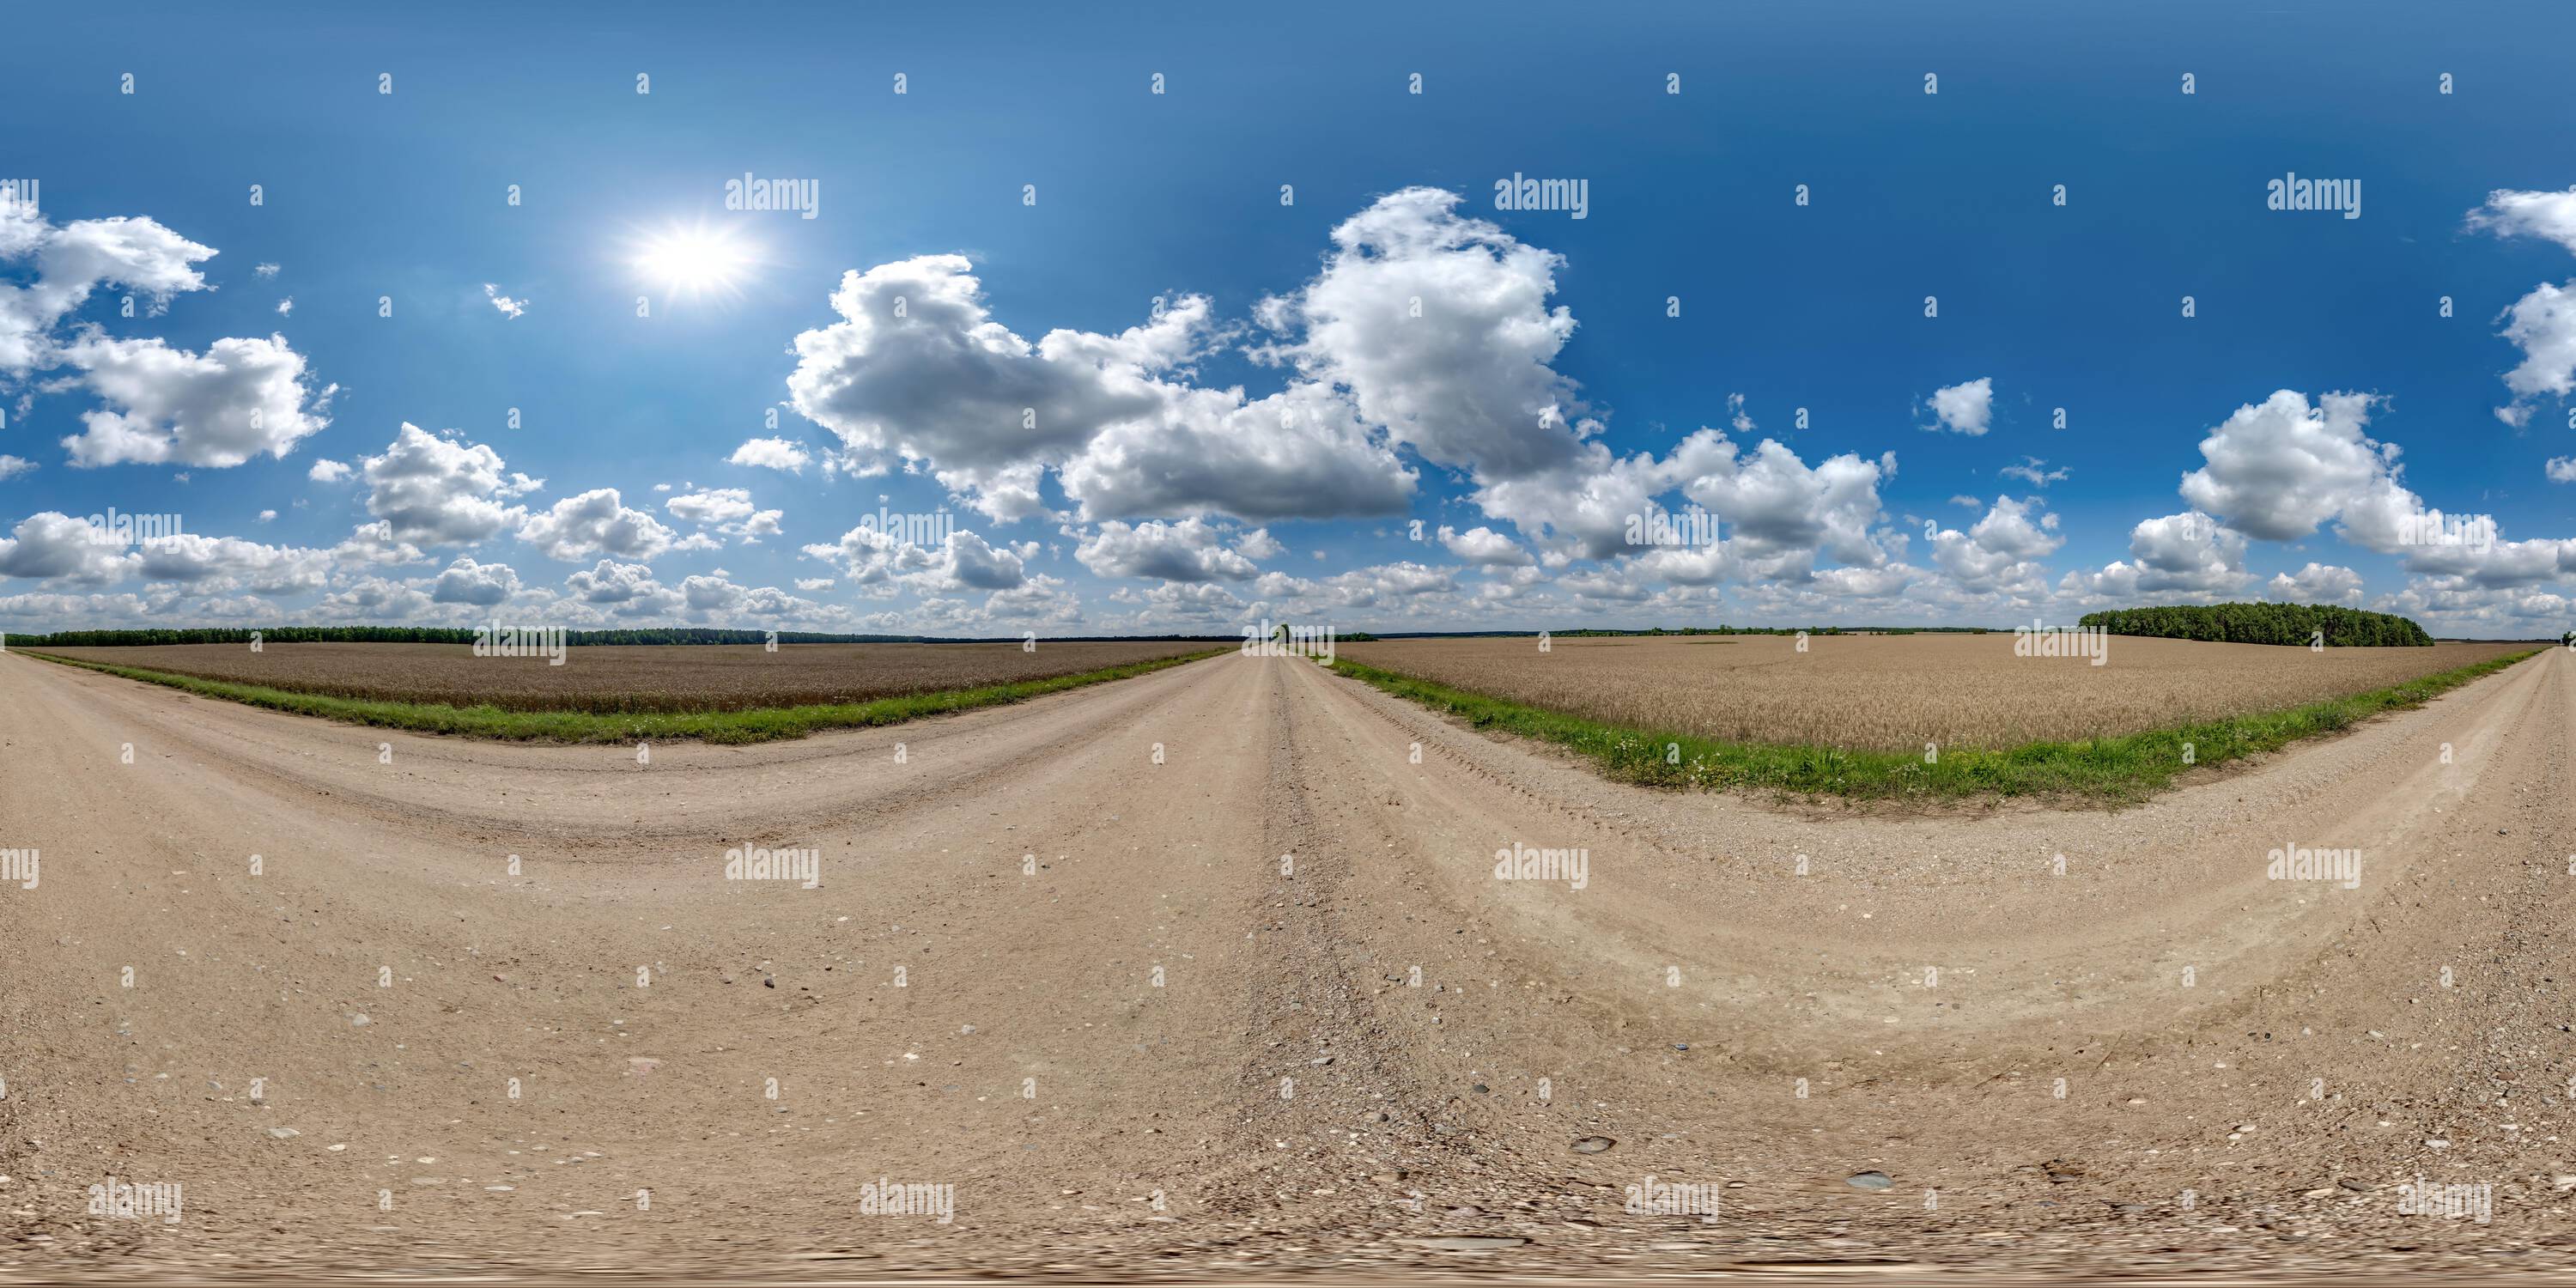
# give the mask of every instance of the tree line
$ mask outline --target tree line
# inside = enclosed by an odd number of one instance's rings
[[[2078,625],[2119,635],[2275,645],[2309,645],[2321,632],[2324,645],[2343,647],[2430,647],[2434,641],[2419,624],[2406,617],[2333,606],[2257,602],[2155,607],[2102,611],[2083,615]]]

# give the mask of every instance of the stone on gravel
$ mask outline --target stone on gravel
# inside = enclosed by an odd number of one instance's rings
[[[1594,1154],[1604,1152],[1612,1148],[1616,1143],[1613,1138],[1595,1135],[1581,1138],[1572,1143],[1571,1148],[1573,1152],[1584,1154]]]
[[[1848,1177],[1846,1183],[1854,1187],[1869,1190],[1884,1190],[1893,1186],[1893,1180],[1886,1173],[1875,1171],[1865,1171]]]

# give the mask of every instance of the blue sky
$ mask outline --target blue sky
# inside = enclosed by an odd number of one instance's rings
[[[897,10],[843,6],[373,9],[286,5],[10,15],[22,58],[0,84],[0,178],[37,180],[39,202],[0,235],[0,628],[294,621],[672,623],[977,634],[1228,631],[1263,616],[1365,629],[2026,621],[2121,604],[2267,598],[2391,608],[2453,635],[2556,635],[2576,604],[2576,440],[2566,398],[2576,361],[2576,118],[2555,63],[2576,23],[2563,6],[1847,5],[1357,8],[1236,15],[1199,6]],[[1621,520],[1649,505],[1716,516],[1714,545],[1630,545]],[[2357,183],[2359,214],[2266,208],[2267,182],[2292,174]],[[1498,178],[1582,180],[1583,213],[1496,208]],[[727,210],[726,182],[749,175],[813,192],[815,212]],[[132,542],[88,518],[179,514],[184,536]],[[2427,544],[2406,520],[2419,507],[2492,521]],[[949,516],[948,531],[868,528],[878,511]]]

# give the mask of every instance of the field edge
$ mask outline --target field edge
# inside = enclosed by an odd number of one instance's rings
[[[1426,680],[1340,657],[1326,664],[1332,672],[1485,730],[1498,730],[1566,747],[1614,781],[1677,789],[1755,788],[1811,797],[1930,801],[1980,797],[2037,797],[2104,805],[2133,804],[2170,788],[2188,770],[2213,768],[2308,738],[2340,732],[2372,716],[2402,710],[2546,652],[2537,647],[2374,690],[2250,715],[2090,740],[2035,742],[2005,749],[1939,748],[1930,763],[1919,753],[1728,741],[1692,734],[1617,725]]]
[[[48,654],[40,650],[11,649],[10,653],[271,710],[372,727],[514,742],[609,743],[659,740],[741,744],[798,738],[830,729],[878,727],[939,715],[1019,702],[1046,694],[1137,676],[1233,651],[1229,646],[1042,679],[902,695],[856,703],[754,708],[726,712],[600,713],[569,711],[514,711],[493,707],[345,698]]]

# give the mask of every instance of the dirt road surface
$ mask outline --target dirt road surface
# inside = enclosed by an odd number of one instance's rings
[[[0,1274],[710,1270],[816,1280],[933,1271],[1175,1278],[1536,1272],[1959,1270],[2566,1273],[2576,1262],[2575,820],[2576,656],[2555,650],[2417,709],[2120,812],[2026,808],[1915,818],[1616,786],[1544,750],[1471,732],[1294,658],[1229,657],[951,719],[753,747],[533,748],[381,733],[223,704],[20,657],[0,655],[0,849],[37,851],[36,884],[0,884]],[[819,881],[727,879],[728,849],[814,850]],[[2271,850],[2358,851],[2357,883],[2267,878]],[[176,1221],[88,1211],[108,1184],[179,1187]]]

